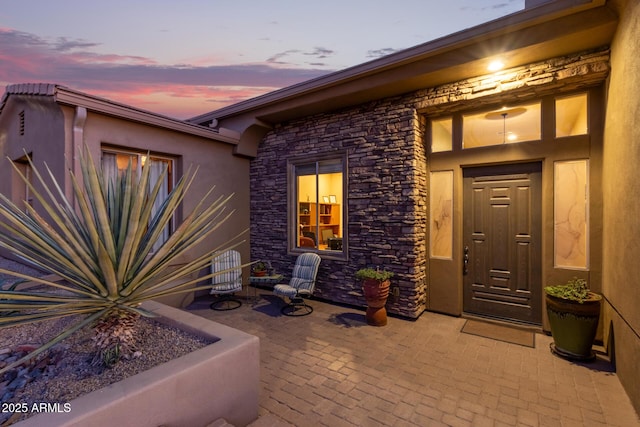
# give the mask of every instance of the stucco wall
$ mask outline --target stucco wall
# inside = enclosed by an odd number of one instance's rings
[[[640,113],[640,46],[637,41],[640,30],[640,2],[628,1],[624,10],[612,48],[612,68],[608,94],[605,133],[603,186],[604,206],[603,251],[605,255],[603,266],[604,324],[605,339],[609,340],[610,327],[614,336],[616,368],[621,382],[627,391],[637,411],[640,412],[640,309],[640,238],[640,187],[638,183],[640,158],[640,127],[637,123]]]
[[[390,298],[387,311],[409,317],[417,317],[425,308],[426,249],[424,241],[426,230],[426,161],[419,120],[410,97],[399,97],[371,103],[332,114],[324,114],[279,125],[262,141],[251,167],[251,235],[253,259],[268,259],[279,272],[290,273],[297,254],[289,254],[287,246],[287,160],[313,154],[338,153],[346,151],[348,160],[348,260],[338,260],[325,257],[320,265],[315,296],[333,301],[361,306],[366,305],[359,285],[354,277],[355,271],[366,266],[385,268],[396,273],[391,285],[400,289],[399,299]]]
[[[182,212],[190,212],[212,186],[216,187],[212,195],[212,200],[222,195],[234,194],[228,209],[237,211],[225,226],[214,234],[214,238],[205,245],[209,247],[221,244],[231,239],[243,229],[248,228],[248,211],[249,159],[233,156],[233,145],[169,130],[122,120],[90,112],[87,118],[84,133],[84,141],[91,149],[94,159],[99,159],[102,144],[117,148],[134,150],[143,152],[147,150],[174,158],[176,162],[176,180],[190,168],[194,169],[198,168],[196,178],[185,199]],[[248,244],[242,250],[243,259],[249,259]]]
[[[228,211],[235,211],[234,215],[191,253],[185,256],[193,256],[197,253],[214,249],[236,237],[240,232],[249,228],[249,159],[233,156],[233,145],[165,129],[118,119],[90,112],[87,118],[84,131],[84,141],[90,148],[95,160],[99,159],[101,146],[106,145],[117,148],[141,151],[149,150],[175,159],[175,180],[179,179],[189,168],[198,169],[196,178],[188,192],[176,219],[178,223],[182,220],[182,215],[190,213],[212,187],[216,186],[208,200],[212,201],[221,196],[234,195],[227,207]],[[250,258],[248,233],[243,238],[248,241],[238,248],[245,263]],[[176,301],[166,302],[178,306],[183,306],[190,301]],[[247,268],[243,277],[248,278],[249,272]],[[185,295],[191,299],[191,294]]]
[[[34,164],[44,172],[44,162],[57,176],[66,175],[63,145],[57,143],[65,139],[64,117],[59,107],[48,97],[22,95],[10,97],[0,116],[0,193],[17,197],[24,197],[24,185],[15,185],[17,181],[17,176],[7,159],[16,160],[22,158],[27,153],[31,153]],[[23,113],[23,124],[21,133],[20,113]],[[39,203],[35,199],[33,206],[38,207]]]
[[[45,160],[61,184],[66,189],[68,198],[72,196],[68,169],[73,170],[76,176],[80,176],[78,158],[84,143],[88,146],[95,161],[99,163],[102,145],[141,152],[149,151],[175,158],[175,177],[176,181],[190,167],[199,170],[176,218],[178,223],[182,220],[180,213],[190,213],[212,187],[216,187],[209,200],[214,200],[221,196],[234,195],[227,207],[227,211],[235,211],[232,217],[208,239],[195,249],[193,254],[218,247],[249,228],[249,159],[233,155],[233,144],[113,117],[89,111],[85,120],[76,120],[76,108],[56,104],[50,96],[11,95],[0,117],[0,146],[3,156],[0,162],[6,162],[5,156],[16,159],[24,155],[23,149],[33,153],[34,163],[39,170]],[[0,190],[5,194],[11,194],[12,173],[7,161],[0,169]],[[239,248],[244,261],[249,259],[249,236],[247,232],[244,236],[245,243]],[[25,111],[25,135],[20,135],[19,111]],[[9,256],[6,251],[0,255]]]

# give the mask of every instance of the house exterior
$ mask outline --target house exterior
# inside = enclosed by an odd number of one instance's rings
[[[104,170],[113,172],[118,169],[125,168],[130,160],[136,165],[152,168],[152,177],[165,166],[169,169],[162,190],[166,193],[189,168],[198,168],[196,178],[172,224],[174,228],[181,222],[183,213],[191,212],[209,190],[215,185],[214,197],[235,193],[228,208],[236,211],[228,223],[198,249],[203,251],[213,249],[237,236],[249,227],[248,205],[249,159],[234,152],[239,140],[235,134],[223,132],[140,110],[54,84],[20,84],[8,86],[0,102],[0,153],[2,157],[0,171],[0,191],[18,204],[26,201],[39,210],[38,201],[31,198],[27,187],[10,165],[7,159],[14,160],[25,175],[32,174],[26,157],[30,157],[37,169],[44,172],[45,163],[56,177],[68,196],[73,197],[69,171],[80,176],[79,156],[86,145],[95,161],[100,160]],[[249,260],[248,242],[239,248],[243,259]],[[165,302],[179,306],[190,302],[179,298]]]
[[[279,271],[289,271],[299,253],[312,250],[322,256],[315,297],[363,307],[364,299],[354,272],[363,267],[379,267],[395,272],[387,311],[413,319],[426,310],[455,315],[481,316],[548,329],[542,287],[580,276],[605,297],[599,336],[614,359],[620,380],[640,412],[640,263],[639,223],[640,203],[637,164],[640,159],[640,128],[634,124],[640,106],[638,24],[640,20],[640,3],[634,0],[529,1],[524,11],[351,68],[226,107],[191,119],[196,124],[239,132],[238,153],[252,158],[250,172],[251,259],[269,259]],[[499,71],[487,70],[490,63],[498,58],[506,65]]]

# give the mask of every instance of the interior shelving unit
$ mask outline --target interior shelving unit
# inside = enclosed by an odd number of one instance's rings
[[[299,216],[298,220],[300,237],[305,232],[320,233],[316,238],[317,243],[321,244],[326,244],[326,236],[330,237],[339,236],[341,231],[340,228],[340,204],[322,203],[318,204],[309,202],[299,202]]]

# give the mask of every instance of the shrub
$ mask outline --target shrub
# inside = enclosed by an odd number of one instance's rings
[[[582,303],[589,298],[589,290],[587,283],[584,279],[573,278],[565,284],[561,285],[546,286],[544,289],[547,294],[562,299],[575,301]]]
[[[364,268],[357,271],[355,275],[357,279],[363,280],[368,279],[378,280],[378,281],[382,282],[389,279],[393,277],[394,273],[389,271],[371,268]]]
[[[12,162],[14,168],[47,214],[48,220],[28,204],[26,212],[0,193],[0,245],[41,269],[59,276],[64,280],[58,282],[2,269],[0,272],[45,285],[46,291],[18,290],[14,287],[0,291],[0,328],[74,315],[81,315],[79,320],[52,340],[23,358],[4,367],[2,373],[29,360],[85,326],[94,326],[97,335],[97,359],[110,364],[118,361],[122,351],[134,346],[128,337],[134,335],[137,316],[154,316],[140,307],[141,302],[163,296],[208,289],[210,285],[198,285],[223,272],[211,273],[194,279],[195,273],[209,266],[213,256],[242,243],[238,242],[197,255],[191,251],[206,239],[234,214],[225,207],[230,197],[208,200],[213,188],[199,202],[191,213],[185,213],[184,220],[159,248],[153,249],[177,210],[195,177],[190,168],[164,200],[156,213],[153,208],[167,169],[154,185],[150,185],[150,168],[144,168],[139,176],[130,163],[126,171],[116,178],[108,179],[93,161],[86,146],[81,160],[82,186],[70,171],[74,199],[69,200],[47,166],[50,184],[31,163],[34,178],[43,190],[39,192]],[[195,257],[182,264],[177,263],[187,254]]]

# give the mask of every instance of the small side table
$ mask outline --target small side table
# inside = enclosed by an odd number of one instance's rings
[[[257,298],[257,286],[266,286],[270,285],[272,287],[277,284],[281,283],[284,277],[282,274],[273,274],[275,275],[263,276],[250,276],[249,280],[250,286],[253,286],[254,292],[254,302]],[[247,289],[247,298],[249,298],[249,289]]]

